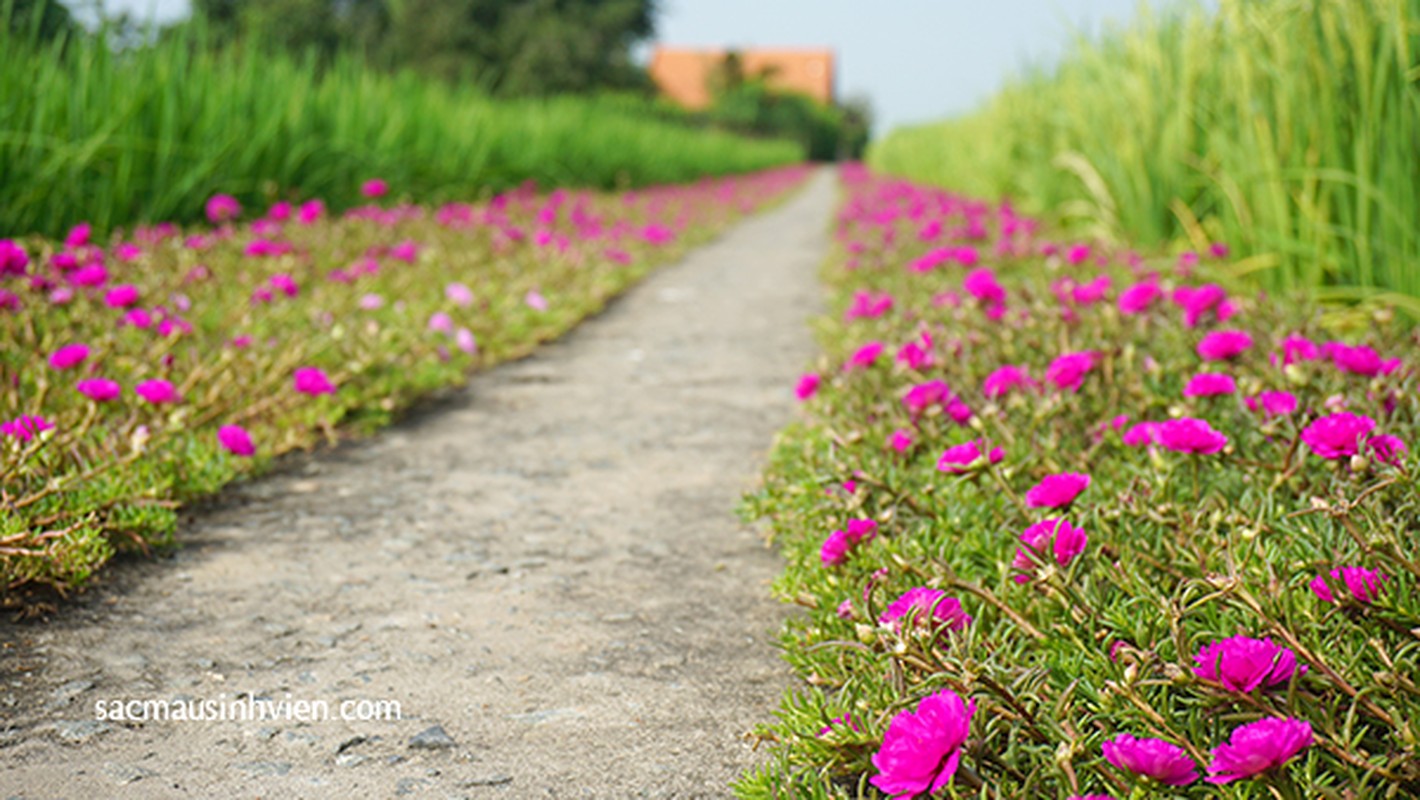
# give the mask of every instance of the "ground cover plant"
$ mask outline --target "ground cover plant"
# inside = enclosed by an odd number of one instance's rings
[[[83,581],[119,549],[145,550],[172,540],[177,507],[294,448],[386,423],[395,412],[433,390],[459,383],[467,372],[526,352],[538,342],[560,334],[643,274],[800,183],[807,168],[800,166],[613,194],[522,187],[480,203],[422,207],[395,200],[401,190],[378,178],[363,183],[368,202],[337,217],[319,199],[249,210],[231,195],[215,195],[204,206],[213,227],[180,229],[172,224],[139,227],[100,245],[87,225],[78,225],[62,240],[0,240],[0,516],[0,578],[9,591],[31,582],[69,588]]]
[[[1420,643],[1420,494],[1416,488],[1417,333],[1386,310],[1327,315],[1291,297],[1244,292],[1217,280],[1231,262],[1225,242],[1169,258],[1148,258],[1086,242],[1058,241],[1012,208],[848,169],[835,255],[824,270],[833,298],[820,332],[826,354],[797,387],[806,413],[779,438],[762,489],[747,500],[747,514],[766,517],[789,563],[776,592],[807,609],[783,633],[784,655],[808,684],[789,692],[776,723],[761,731],[774,757],[735,786],[741,797],[1396,798],[1419,794]]]
[[[1420,134],[1420,86],[1414,79],[1420,51],[1420,1],[1416,0],[1222,0],[1212,9],[1193,4],[1108,32],[1097,40],[1080,39],[1059,64],[1034,69],[975,112],[960,119],[896,131],[873,145],[869,161],[881,170],[984,197],[1016,197],[1031,212],[1048,212],[1120,241],[1153,246],[1173,240],[1227,241],[1243,266],[1272,289],[1322,289],[1321,295],[1349,299],[1369,293],[1400,294],[1410,314],[1420,319],[1420,241],[1414,221],[1420,214],[1420,171],[1413,146]]]
[[[412,72],[381,73],[348,53],[324,62],[263,49],[257,41],[218,50],[195,25],[151,44],[123,49],[102,36],[36,41],[0,23],[0,160],[0,235],[40,233],[59,238],[81,221],[101,232],[148,221],[198,222],[203,202],[214,193],[228,193],[250,208],[302,197],[322,197],[336,212],[361,203],[360,181],[377,174],[424,203],[472,199],[476,193],[504,191],[532,179],[546,185],[612,189],[692,181],[704,175],[741,173],[802,161],[805,149],[795,142],[744,137],[674,121],[648,99],[614,95],[493,100],[472,83],[451,84]]]

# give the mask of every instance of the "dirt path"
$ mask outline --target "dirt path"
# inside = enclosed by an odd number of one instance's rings
[[[529,359],[479,376],[450,402],[369,440],[311,459],[285,474],[236,488],[186,527],[185,546],[171,561],[116,569],[109,583],[51,623],[8,627],[0,679],[0,798],[723,797],[729,780],[756,759],[743,735],[769,715],[788,676],[771,643],[783,613],[766,594],[778,560],[731,515],[738,496],[751,482],[773,433],[791,414],[793,377],[813,351],[805,319],[819,300],[816,280],[833,193],[831,175],[823,173],[799,197],[652,277],[602,316]],[[100,722],[94,704],[134,700],[234,701],[248,693],[262,700],[326,701],[334,718],[344,701],[398,701],[400,721]]]

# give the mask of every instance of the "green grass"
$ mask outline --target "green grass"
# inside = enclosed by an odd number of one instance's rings
[[[1420,83],[1420,0],[1222,0],[1216,14],[1190,7],[1160,16],[1141,11],[1140,22],[1094,41],[1080,40],[1057,67],[1037,70],[1014,82],[977,112],[960,119],[895,131],[873,147],[868,161],[877,169],[987,197],[1010,195],[1031,211],[1048,213],[1086,233],[1117,241],[1198,249],[1220,240],[1248,259],[1240,267],[1273,289],[1309,288],[1325,299],[1398,292],[1414,314],[1420,309]]]
[[[102,231],[143,222],[195,220],[208,196],[224,191],[253,206],[283,197],[322,197],[336,210],[359,202],[358,188],[365,179],[381,177],[421,202],[476,198],[533,179],[545,185],[615,188],[695,180],[699,176],[745,172],[802,160],[802,146],[785,141],[749,139],[670,121],[649,102],[623,96],[490,101],[474,87],[450,86],[410,74],[387,75],[373,71],[354,58],[340,58],[321,71],[302,59],[251,50],[212,51],[197,30],[153,46],[116,52],[101,38],[37,45],[0,27],[0,197],[0,237],[35,233],[57,237],[73,224],[86,220]]]

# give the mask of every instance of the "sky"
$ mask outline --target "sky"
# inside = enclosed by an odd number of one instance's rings
[[[1134,17],[1141,0],[663,0],[656,41],[670,45],[741,48],[754,46],[831,47],[837,54],[839,98],[868,97],[879,133],[896,126],[962,114],[976,107],[1028,63],[1049,63],[1058,58],[1078,32],[1093,34],[1108,22],[1125,23]],[[185,15],[189,0],[104,0],[110,10],[127,10],[166,21]],[[1151,0],[1155,8],[1173,4],[1160,0]]]

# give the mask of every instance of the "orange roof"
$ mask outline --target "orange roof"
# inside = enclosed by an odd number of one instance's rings
[[[770,88],[804,93],[824,103],[834,102],[834,53],[826,49],[750,49],[734,51],[740,55],[746,76],[764,76]],[[709,80],[728,51],[724,49],[694,49],[657,46],[653,52],[650,69],[652,79],[664,94],[681,105],[694,110],[705,109],[712,101]]]

